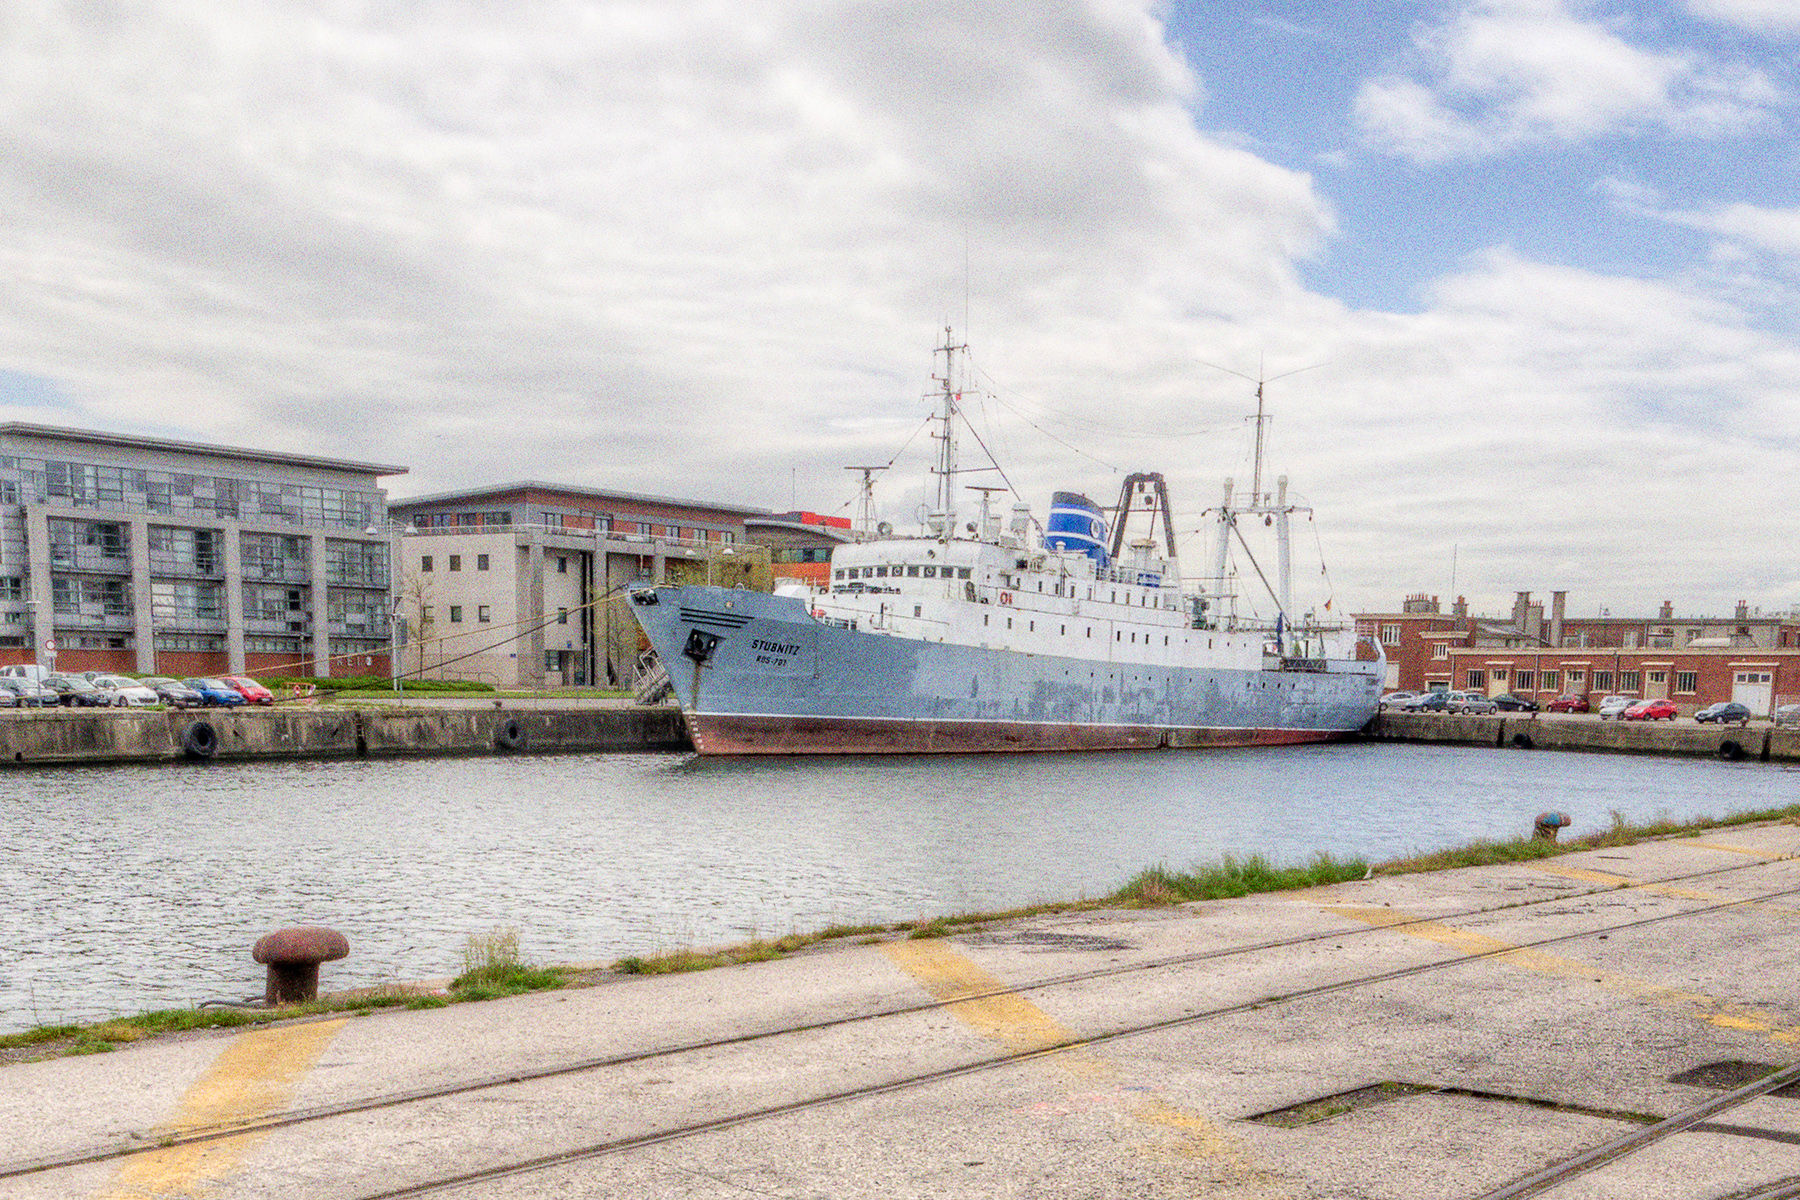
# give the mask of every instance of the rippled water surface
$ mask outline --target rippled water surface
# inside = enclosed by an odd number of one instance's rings
[[[261,993],[262,971],[248,955],[260,935],[288,924],[329,924],[350,938],[352,957],[323,969],[327,989],[455,974],[468,935],[512,926],[531,961],[580,961],[856,922],[894,920],[1110,892],[1145,865],[1185,866],[1235,852],[1300,862],[1318,851],[1377,860],[1486,837],[1523,835],[1544,807],[1570,811],[1578,833],[1606,825],[1613,810],[1633,819],[1714,815],[1792,803],[1800,775],[1775,765],[1378,743],[1242,751],[731,761],[643,754],[51,769],[10,772],[0,807],[0,1031]]]

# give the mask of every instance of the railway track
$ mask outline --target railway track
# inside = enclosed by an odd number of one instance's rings
[[[918,1014],[1001,995],[1036,994],[1091,981],[1154,973],[1325,941],[1337,943],[1427,924],[1457,921],[1729,876],[1744,876],[1780,865],[1780,860],[1739,863],[1658,878],[1570,891],[1501,905],[1476,906],[1382,925],[1329,930],[1051,976],[950,1000],[926,1000],[864,1013],[614,1055],[580,1059],[531,1069],[290,1111],[268,1119],[200,1128],[156,1140],[91,1149],[33,1161],[0,1164],[0,1180],[51,1172],[252,1133],[262,1133],[570,1076]],[[1267,992],[1247,999],[1070,1038],[1057,1043],[817,1094],[785,1103],[748,1107],[704,1120],[593,1143],[365,1194],[358,1200],[397,1200],[555,1168],[783,1116],[998,1070],[1071,1048],[1096,1046],[1454,968],[1521,950],[1534,950],[1800,896],[1798,885],[1577,930],[1280,992]],[[1483,1196],[1480,1200],[1502,1200],[1537,1195],[1800,1078],[1800,1063],[1773,1076],[1711,1100]],[[1800,1200],[1798,1181],[1746,1200]]]

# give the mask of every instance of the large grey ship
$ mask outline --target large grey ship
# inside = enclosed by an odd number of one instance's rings
[[[1183,593],[1166,487],[1160,474],[1130,475],[1111,517],[1079,493],[1056,492],[1046,524],[1038,526],[1024,503],[998,514],[985,488],[973,519],[961,524],[956,504],[959,347],[945,339],[937,502],[918,537],[895,537],[891,531],[834,550],[827,591],[784,594],[699,586],[645,588],[631,593],[632,608],[663,668],[699,753],[724,755],[969,752],[1268,745],[1328,740],[1356,732],[1374,715],[1385,670],[1377,643],[1370,661],[1358,661],[1353,631],[1290,616],[1287,532],[1291,514],[1284,479],[1273,494],[1261,491],[1261,389],[1256,474],[1248,495],[1235,495],[1230,480],[1218,510],[1215,570],[1200,593]],[[1274,621],[1241,620],[1226,585],[1228,549],[1242,516],[1266,517],[1277,541]]]

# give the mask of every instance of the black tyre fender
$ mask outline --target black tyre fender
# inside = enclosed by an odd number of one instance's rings
[[[189,760],[204,761],[214,758],[219,748],[219,737],[215,728],[210,722],[197,720],[187,724],[182,731],[181,736],[182,747],[185,755]]]
[[[495,746],[505,750],[516,750],[524,745],[524,730],[517,719],[509,718],[497,726],[494,736]]]
[[[1728,761],[1741,761],[1745,756],[1745,752],[1740,743],[1734,740],[1727,739],[1720,744],[1718,754],[1721,759]]]
[[[1513,735],[1511,741],[1512,747],[1528,750],[1534,748],[1534,743],[1532,738],[1527,734],[1520,732]]]

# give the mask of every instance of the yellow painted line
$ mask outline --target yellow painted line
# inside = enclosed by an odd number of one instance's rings
[[[917,939],[883,944],[883,951],[935,998],[948,1003],[948,1010],[968,1026],[1016,1054],[1058,1048],[1049,1059],[1085,1083],[1118,1083],[1118,1068],[1079,1040],[1078,1036],[941,939]],[[1209,1119],[1157,1098],[1127,1094],[1125,1108],[1140,1124],[1176,1131],[1179,1141],[1160,1148],[1181,1157],[1214,1163],[1230,1183],[1257,1189],[1246,1200],[1267,1200],[1287,1193],[1271,1192],[1275,1176],[1249,1159],[1238,1144]]]
[[[1728,1003],[1701,993],[1649,983],[1586,963],[1546,953],[1433,921],[1415,921],[1403,912],[1381,907],[1324,906],[1325,911],[1445,946],[1470,955],[1489,955],[1485,961],[1513,967],[1549,977],[1598,985],[1602,990],[1684,1011],[1706,1023],[1723,1028],[1761,1033],[1782,1044],[1800,1041],[1800,1030],[1774,1013]]]
[[[1619,887],[1631,886],[1640,891],[1678,898],[1705,901],[1715,901],[1727,898],[1716,894],[1660,884],[1647,884],[1637,878],[1548,862],[1526,863],[1527,868],[1544,873],[1604,886]]]
[[[1767,861],[1784,861],[1795,857],[1790,853],[1770,853],[1749,848],[1718,843],[1690,841],[1683,843],[1692,847],[1745,855]]]
[[[334,1035],[348,1022],[341,1020],[306,1023],[245,1033],[232,1040],[203,1075],[183,1095],[174,1116],[150,1132],[149,1140],[249,1125],[283,1111]],[[174,1146],[137,1156],[122,1166],[102,1200],[182,1200],[210,1195],[216,1182],[230,1176],[245,1153],[269,1135],[266,1129],[218,1139]]]

